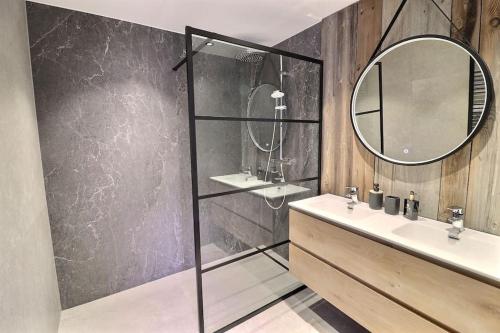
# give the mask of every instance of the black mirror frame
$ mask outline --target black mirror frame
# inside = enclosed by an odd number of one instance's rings
[[[444,159],[455,153],[469,143],[481,129],[488,118],[490,111],[494,93],[493,83],[490,71],[485,62],[477,52],[469,46],[458,40],[445,36],[433,34],[424,34],[406,38],[390,45],[373,57],[365,67],[357,79],[351,95],[350,106],[350,115],[352,127],[357,138],[365,148],[377,157],[383,160],[397,165],[414,166],[430,164]],[[477,125],[463,142],[455,148],[443,155],[429,160],[418,162],[407,162],[394,160],[385,156],[370,146],[366,144],[361,134],[357,130],[354,119],[355,111],[355,94],[358,89],[365,72],[377,63],[384,54],[402,44],[412,40],[423,39],[425,38],[440,39],[455,44],[467,51],[480,67],[484,75],[486,88],[486,94],[484,110],[480,120]]]

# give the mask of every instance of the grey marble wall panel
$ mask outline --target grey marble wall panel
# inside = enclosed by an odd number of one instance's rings
[[[28,9],[33,72],[44,174],[62,306],[68,308],[192,267],[193,260],[189,145],[185,69],[173,73],[171,69],[182,54],[184,39],[182,35],[115,20],[38,4],[28,3]]]
[[[242,100],[246,98],[249,91],[249,65],[233,58],[219,56],[200,52],[193,57],[193,62],[195,109],[196,115],[224,117],[235,117],[235,112],[240,113],[242,108]],[[207,121],[199,120],[196,125],[197,136],[198,172],[198,189],[200,195],[225,191],[225,187],[211,180],[210,177],[238,173],[242,165],[241,133],[240,124],[236,122],[226,121]]]
[[[61,310],[45,194],[31,73],[25,3],[21,0],[1,0],[0,6],[0,203],[0,332],[9,333],[50,333],[57,332]]]
[[[321,111],[319,102],[320,92],[320,65],[288,57],[283,57],[283,69],[289,74],[284,76],[283,83],[283,89],[287,96],[287,117],[298,119],[309,119],[318,120]],[[304,124],[300,125],[290,124],[284,144],[285,157],[296,158],[296,165],[289,169],[288,179],[299,179],[318,175],[318,158],[319,126]],[[277,48],[319,59],[321,55],[321,26],[317,24],[276,45]]]

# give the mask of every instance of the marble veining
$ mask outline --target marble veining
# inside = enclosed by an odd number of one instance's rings
[[[193,253],[189,147],[185,69],[175,72],[171,70],[182,54],[184,39],[182,35],[88,14],[28,2],[29,28],[36,103],[46,191],[62,306],[68,308],[193,267]]]
[[[175,72],[170,70],[182,54],[184,39],[182,35],[115,20],[38,4],[28,3],[32,62],[44,173],[62,306],[68,308],[192,267],[193,257],[189,146],[185,69]],[[200,203],[202,245],[216,244],[228,255],[256,246],[266,245],[288,238],[286,203],[280,211],[272,211],[261,198],[244,193],[236,196],[211,199]],[[271,65],[278,57],[268,59],[263,70],[257,71],[256,66],[231,59],[200,53],[195,58],[195,102],[197,115],[244,115],[249,94],[256,80],[277,80]],[[198,153],[200,195],[224,190],[208,178],[238,172],[241,165],[249,165],[251,155],[253,171],[268,155],[256,151],[248,138],[245,123],[197,121]],[[285,58],[285,68],[290,74],[283,89],[289,93],[290,117],[318,119],[319,66]],[[297,161],[285,171],[289,180],[317,176],[317,125],[290,124],[289,133],[284,143],[285,155]],[[317,57],[319,53],[319,30],[316,26],[280,44],[283,48]]]

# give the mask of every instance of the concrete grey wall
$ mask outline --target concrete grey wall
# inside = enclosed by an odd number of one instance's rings
[[[28,3],[28,12],[33,72],[44,174],[62,307],[68,308],[142,284],[191,267],[194,263],[191,198],[189,143],[185,68],[175,73],[171,69],[181,58],[185,38],[178,34],[88,14],[38,4]]]
[[[1,0],[0,5],[0,228],[0,332],[17,333],[35,333],[56,332],[59,323],[60,305],[44,187],[31,74],[25,3],[20,0]]]

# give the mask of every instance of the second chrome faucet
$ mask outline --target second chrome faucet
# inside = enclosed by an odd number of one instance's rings
[[[347,192],[345,196],[347,198],[352,199],[347,204],[348,209],[353,209],[356,204],[358,204],[358,196],[359,188],[356,186],[347,186],[346,188]]]
[[[464,215],[463,208],[456,206],[452,206],[447,209],[452,212],[452,217],[448,218],[448,222],[452,224],[452,228],[449,229],[448,237],[454,239],[460,239],[460,233],[461,233],[465,230],[464,227]]]

